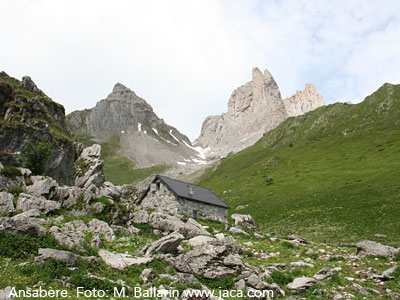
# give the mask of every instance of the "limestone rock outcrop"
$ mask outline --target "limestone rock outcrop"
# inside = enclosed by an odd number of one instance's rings
[[[325,101],[323,96],[317,92],[317,90],[313,84],[306,83],[304,91],[298,91],[292,96],[283,100],[288,117],[292,117],[302,115],[317,108],[325,105]]]
[[[254,68],[252,72],[252,81],[245,84],[234,90],[229,100],[227,113],[220,115],[208,117],[203,123],[201,133],[195,144],[204,148],[210,148],[214,154],[224,156],[230,152],[236,152],[255,143],[266,132],[274,128],[287,118],[287,114],[281,96],[279,89],[272,75],[266,69],[263,74],[258,68]]]
[[[209,158],[225,156],[230,153],[234,153],[252,145],[257,141],[267,132],[273,129],[289,117],[301,115],[325,104],[323,96],[318,93],[315,87],[311,84],[306,84],[305,91],[298,91],[292,97],[282,100],[278,86],[270,72],[266,69],[263,74],[258,68],[254,68],[252,72],[252,81],[245,84],[234,90],[228,102],[228,111],[224,114],[207,117],[203,123],[201,132],[199,138],[195,141],[195,145],[206,148]]]

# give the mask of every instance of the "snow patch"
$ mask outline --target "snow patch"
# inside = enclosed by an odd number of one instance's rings
[[[140,123],[138,123],[138,131],[140,132],[142,129],[142,124]]]
[[[182,141],[186,146],[193,150],[197,152],[199,157],[204,160],[206,159],[206,155],[209,150],[209,148],[195,147],[193,147],[188,144],[184,141]]]
[[[124,134],[126,132],[123,130],[121,130],[121,133]]]
[[[180,141],[172,134],[172,130],[171,129],[169,133],[179,144]]]
[[[159,135],[158,131],[156,130],[158,129],[152,128],[154,132],[158,135]]]
[[[177,162],[179,166],[180,165],[188,165],[184,162]]]

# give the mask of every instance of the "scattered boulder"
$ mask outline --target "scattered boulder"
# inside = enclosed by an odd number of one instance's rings
[[[8,286],[6,288],[2,289],[0,289],[0,300],[7,300],[12,299],[15,297],[10,297],[10,294],[12,290],[12,287]]]
[[[392,257],[400,250],[395,248],[388,246],[383,245],[374,241],[364,240],[356,245],[357,249],[356,255],[360,257],[371,256],[379,256]]]
[[[43,198],[39,198],[23,193],[21,193],[18,198],[17,202],[17,206],[16,209],[19,210],[26,211],[32,209],[37,209],[45,213],[53,212],[60,209],[61,207],[61,203],[56,201],[48,200],[47,200]]]
[[[116,200],[120,199],[121,195],[121,193],[119,189],[110,182],[107,181],[102,184],[102,185],[99,189],[99,191],[97,195],[95,196],[100,197],[105,197],[111,199]]]
[[[149,281],[155,278],[155,274],[153,269],[151,268],[147,268],[143,270],[139,278],[143,281],[144,285],[145,284]]]
[[[155,252],[164,253],[175,253],[177,252],[177,248],[184,239],[184,236],[177,232],[173,233],[145,246],[138,252],[148,257],[153,253]]]
[[[178,216],[173,216],[166,213],[156,211],[150,214],[149,221],[149,225],[154,228],[162,231],[163,232],[172,232],[177,231],[183,235],[187,238],[190,238],[197,235],[210,235],[210,233],[206,230],[197,222],[194,219],[190,218],[185,222]]]
[[[201,246],[205,244],[207,244],[213,241],[215,241],[215,238],[208,236],[198,235],[200,236],[196,236],[188,240],[187,243],[188,246],[196,247]]]
[[[31,194],[38,197],[42,196],[48,199],[53,199],[56,194],[56,192],[57,182],[51,178],[50,177],[40,176],[31,176],[31,178],[32,184],[27,186],[26,189],[27,193]]]
[[[226,266],[234,267],[239,266],[237,267],[242,267],[243,265],[242,257],[240,255],[236,254],[230,254],[224,258],[223,263]]]
[[[93,256],[87,257],[80,256],[68,251],[57,250],[48,248],[40,248],[38,251],[39,256],[35,257],[34,262],[36,263],[40,263],[45,261],[49,259],[54,259],[62,262],[70,266],[75,266],[78,260],[86,261],[92,263],[97,263],[98,259],[97,258]]]
[[[22,233],[37,236],[43,235],[47,233],[47,230],[39,224],[38,219],[34,218],[11,218],[3,217],[5,218],[0,218],[0,231],[6,231],[14,233]]]
[[[40,211],[37,209],[31,209],[16,215],[11,218],[14,221],[20,221],[25,220],[29,218],[39,217],[40,215]]]
[[[300,237],[296,235],[289,235],[288,240],[291,241],[296,242],[300,244],[309,244],[312,242],[302,237]]]
[[[92,145],[92,146],[84,148],[79,157],[78,162],[83,162],[79,165],[78,163],[78,171],[75,180],[75,185],[82,188],[91,190],[92,185],[96,188],[101,186],[105,182],[105,178],[103,174],[103,168],[104,162],[100,159],[101,155],[101,146],[97,144]]]
[[[129,266],[136,265],[141,265],[146,264],[152,261],[152,258],[146,257],[133,257],[132,255],[121,253],[112,252],[105,250],[101,249],[98,253],[101,259],[108,265],[115,269],[122,270]]]
[[[232,214],[231,217],[234,221],[235,222],[235,226],[241,226],[252,229],[256,229],[256,224],[254,220],[251,215],[236,214]]]
[[[226,276],[232,275],[236,273],[236,271],[230,268],[223,266],[217,265],[219,266],[210,266],[207,268],[205,270],[202,275],[206,278],[209,279],[213,279],[217,280],[222,278]]]
[[[18,186],[16,187],[20,187],[24,190],[26,189],[26,185],[24,176],[17,176],[13,178],[6,176],[0,174],[0,191],[8,191],[13,187]]]
[[[130,220],[129,222],[131,223],[140,224],[145,224],[149,223],[149,221],[150,215],[146,212],[148,211],[143,210],[139,210],[130,214],[131,219]]]
[[[112,229],[106,222],[96,219],[92,219],[87,225],[89,230],[100,234],[103,234],[104,236],[107,240],[111,240],[115,239],[114,231]]]
[[[235,234],[242,234],[246,236],[249,236],[249,234],[243,230],[237,227],[232,227],[228,230],[231,232]]]
[[[52,226],[49,231],[49,234],[52,235],[57,242],[62,245],[65,245],[73,249],[77,249],[79,251],[84,251],[84,249],[82,245],[84,242],[84,238],[81,232],[70,231],[65,229],[63,229],[63,230],[56,226]]]
[[[382,280],[382,281],[391,280],[395,278],[395,277],[391,275],[398,269],[397,265],[386,270],[379,275],[373,275],[373,278],[376,278]]]
[[[318,282],[314,278],[306,277],[300,277],[295,279],[294,280],[292,283],[290,283],[287,285],[288,289],[293,290],[300,291],[311,287]]]
[[[360,285],[356,283],[353,283],[350,287],[352,290],[356,292],[364,295],[365,295],[369,293]]]
[[[313,277],[317,280],[322,280],[331,278],[334,274],[334,270],[330,268],[326,267],[317,272]]]
[[[13,194],[12,194],[5,192],[0,192],[0,213],[10,214],[11,213],[15,211],[13,200],[14,198]]]

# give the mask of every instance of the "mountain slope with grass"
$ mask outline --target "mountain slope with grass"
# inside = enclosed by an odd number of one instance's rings
[[[52,177],[65,184],[72,184],[74,176],[74,162],[77,156],[77,146],[72,135],[67,128],[65,118],[65,111],[63,106],[55,102],[39,89],[29,76],[24,76],[21,81],[1,72],[0,77],[0,162],[6,165],[18,166],[23,165],[32,169],[33,173],[41,173]],[[42,150],[35,153],[36,148]]]
[[[275,129],[269,132],[253,146],[221,160],[217,166],[198,179],[197,183],[211,189],[232,207],[231,214],[237,206],[246,206],[242,213],[249,213],[266,229],[283,234],[297,233],[315,240],[334,242],[353,242],[364,238],[379,239],[388,243],[398,243],[400,206],[400,85],[385,84],[361,103],[356,105],[347,105],[339,103],[319,108],[302,116],[289,118]]]

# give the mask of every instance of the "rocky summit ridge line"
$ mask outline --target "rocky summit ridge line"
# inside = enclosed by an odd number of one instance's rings
[[[67,116],[67,123],[70,130],[76,135],[83,134],[90,134],[92,139],[98,142],[102,142],[110,138],[110,136],[118,136],[120,141],[120,154],[133,160],[137,167],[147,167],[159,164],[168,163],[195,163],[202,160],[201,153],[192,147],[191,142],[188,137],[181,133],[175,128],[167,124],[155,114],[152,107],[143,99],[136,95],[136,93],[120,83],[117,83],[107,98],[98,102],[95,107],[79,111],[75,111]]]
[[[283,100],[277,84],[270,72],[266,69],[263,74],[257,67],[252,70],[252,81],[246,83],[233,91],[228,103],[228,111],[220,115],[212,116],[207,117],[203,123],[201,132],[199,138],[195,141],[195,145],[210,149],[209,152],[214,156],[225,156],[230,153],[234,153],[254,144],[258,140],[267,132],[275,128],[289,117],[301,115],[318,107],[325,105],[324,97],[318,93],[315,87],[311,84],[306,84],[305,91],[298,91],[291,97]]]

